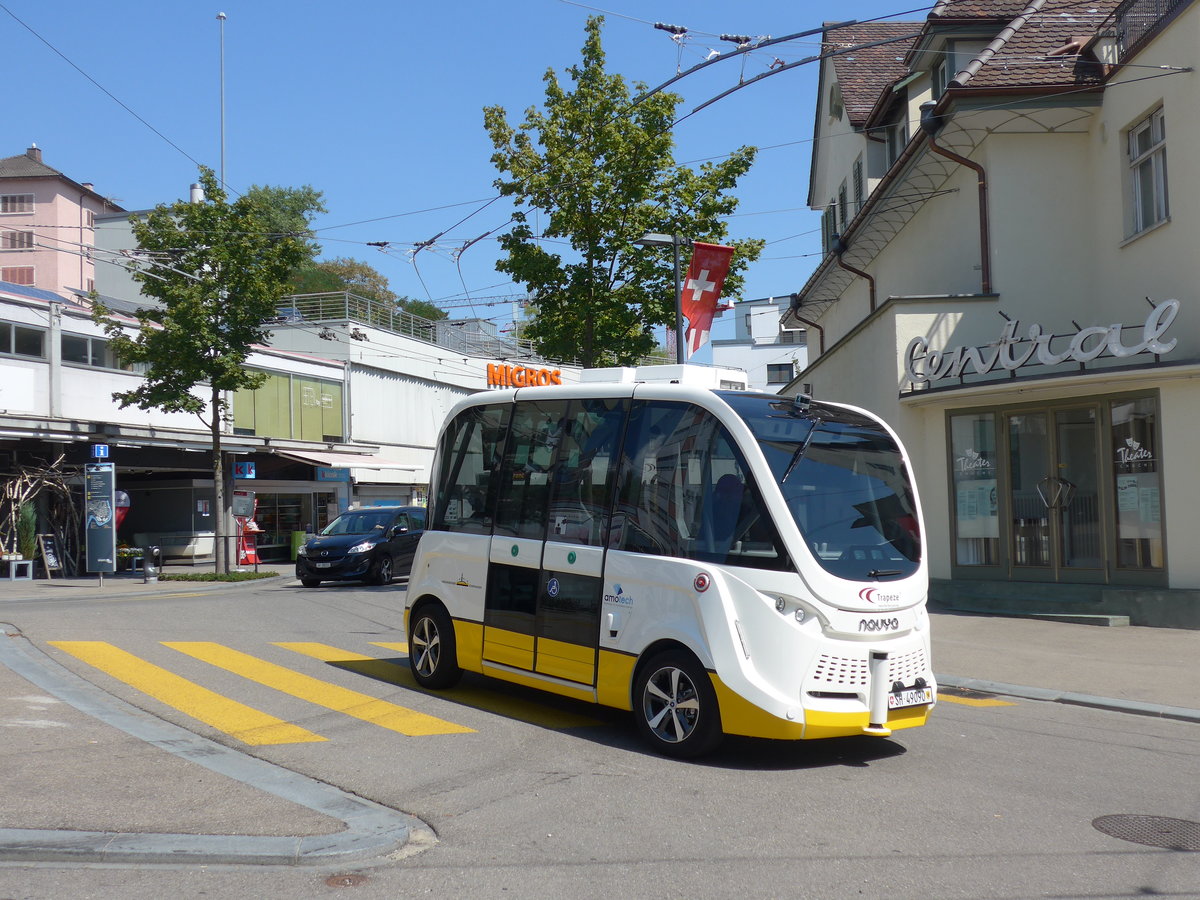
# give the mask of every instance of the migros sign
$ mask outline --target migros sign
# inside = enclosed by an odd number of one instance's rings
[[[516,387],[561,385],[561,369],[538,368],[513,366],[497,363],[487,365],[487,387]]]

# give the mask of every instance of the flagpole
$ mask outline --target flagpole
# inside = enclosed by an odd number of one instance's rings
[[[682,284],[680,270],[680,246],[681,240],[678,234],[672,233],[672,241],[674,261],[675,307],[676,357],[677,364],[685,364],[687,356],[683,323],[682,306]]]

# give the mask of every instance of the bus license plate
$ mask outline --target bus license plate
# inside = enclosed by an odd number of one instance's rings
[[[926,688],[902,690],[890,693],[888,699],[888,707],[894,709],[933,703],[933,688]]]

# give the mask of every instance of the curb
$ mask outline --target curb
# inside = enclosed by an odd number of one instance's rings
[[[222,745],[137,709],[62,667],[32,645],[15,626],[0,624],[0,664],[83,712],[148,743],[211,770],[344,823],[347,830],[335,834],[314,836],[254,836],[101,832],[0,828],[0,862],[27,862],[274,865],[319,866],[368,859],[395,852],[406,845],[417,832],[432,835],[432,830],[418,819]]]
[[[1080,693],[1024,686],[949,675],[935,675],[937,683],[941,686],[1041,701],[1053,702],[1132,714],[1191,722],[1200,724],[1200,710],[1123,699],[1102,697]]]
[[[7,591],[0,585],[0,602],[29,602],[33,601],[66,602],[85,600],[119,600],[139,598],[144,595],[158,597],[176,594],[187,595],[224,589],[238,589],[277,583],[282,579],[294,578],[294,574],[282,573],[275,576],[249,580],[229,582],[205,581],[158,581],[154,583],[136,582],[138,589],[134,590],[124,584],[110,592],[107,588],[102,590],[93,583],[63,585],[71,593],[55,593],[60,588],[41,582],[47,586],[34,588],[32,592],[24,593],[14,596],[6,596]],[[82,592],[90,587],[94,589],[85,594],[76,592]]]

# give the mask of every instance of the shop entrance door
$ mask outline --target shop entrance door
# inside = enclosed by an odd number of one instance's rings
[[[1060,409],[1023,412],[1006,415],[1010,461],[1011,487],[1009,498],[1012,576],[1019,578],[1041,578],[1058,581],[1102,581],[1105,569],[1101,486],[1098,406],[1089,405]]]

